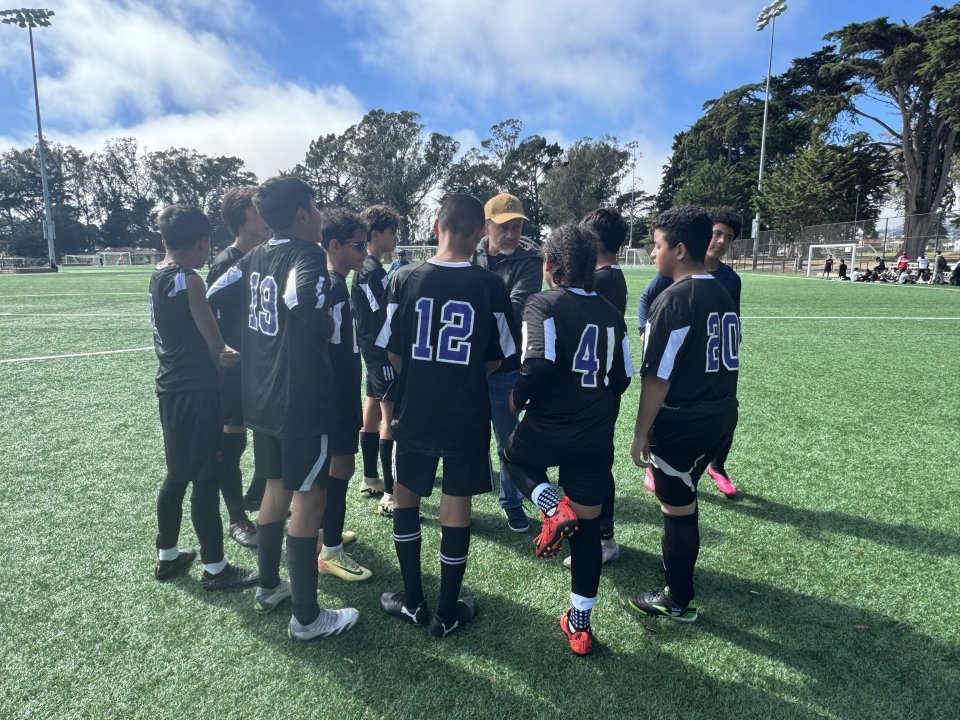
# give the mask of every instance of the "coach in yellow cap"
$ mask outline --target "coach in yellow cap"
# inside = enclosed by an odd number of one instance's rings
[[[528,219],[518,198],[502,192],[485,203],[485,235],[473,257],[473,263],[497,273],[504,281],[510,296],[514,316],[513,331],[518,353],[504,360],[499,369],[488,377],[492,423],[498,449],[502,447],[517,424],[517,417],[509,412],[508,399],[519,375],[521,339],[520,334],[523,307],[529,297],[542,289],[542,257],[531,240],[522,236],[523,222]],[[501,466],[499,500],[507,518],[508,526],[515,532],[522,533],[529,530],[529,523],[522,507],[523,496],[510,480]]]

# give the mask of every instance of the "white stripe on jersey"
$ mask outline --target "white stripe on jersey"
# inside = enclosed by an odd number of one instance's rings
[[[632,362],[630,341],[628,336],[624,334],[622,341],[624,360],[624,366],[626,375],[628,378],[632,378],[634,374],[634,370]]]
[[[609,377],[612,367],[614,358],[615,336],[615,329],[612,327],[607,327],[606,330],[607,337],[606,350],[606,360],[604,382],[605,385],[609,385]]]
[[[543,325],[544,337],[544,358],[552,362],[556,362],[556,328],[554,318],[545,318]]]
[[[516,353],[516,347],[504,313],[500,312],[493,312],[494,316],[496,320],[499,332],[499,339],[500,345],[504,358],[510,357]]]
[[[175,277],[174,287],[172,291],[168,293],[168,297],[174,297],[181,292],[186,291],[186,278],[185,273],[181,271]]]
[[[657,371],[657,377],[668,381],[672,376],[675,360],[691,327],[687,326],[671,331],[667,345],[661,358],[661,361]]]
[[[383,289],[386,289],[389,283],[390,279],[390,277],[386,275],[385,274],[381,281],[382,283]]]
[[[367,299],[370,306],[372,312],[376,313],[379,309],[380,306],[370,288],[368,284],[361,284],[360,287],[363,291]]]
[[[283,297],[284,302],[288,308],[292,310],[298,306],[299,302],[297,295],[297,285],[296,268],[291,268],[285,283]]]
[[[399,305],[396,303],[388,303],[385,322],[377,338],[376,343],[377,347],[386,348],[390,339],[392,330],[391,329],[392,318]]]
[[[315,290],[317,301],[315,309],[321,309],[325,302],[325,296],[323,290],[324,283],[324,279],[321,275],[318,280]]]
[[[309,492],[312,488],[318,476],[320,471],[327,459],[328,445],[328,435],[325,434],[321,436],[321,443],[320,454],[318,458],[307,477],[299,489],[302,492]]]
[[[345,301],[342,301],[334,306],[332,310],[332,317],[334,324],[334,330],[330,340],[331,344],[341,344],[341,329],[343,317],[343,308]]]
[[[242,279],[242,272],[235,266],[231,266],[228,270],[215,281],[207,291],[207,299],[211,297],[217,292]]]

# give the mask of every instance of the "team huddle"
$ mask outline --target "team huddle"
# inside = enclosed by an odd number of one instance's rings
[[[167,254],[150,279],[150,314],[159,366],[156,383],[167,468],[157,501],[156,580],[168,580],[188,570],[197,552],[178,547],[183,500],[190,484],[190,515],[200,547],[204,589],[254,588],[254,610],[268,613],[290,598],[289,637],[299,641],[343,633],[357,624],[358,610],[320,608],[317,591],[321,572],[348,581],[366,581],[373,575],[343,549],[358,538],[344,527],[348,489],[358,451],[364,464],[360,496],[377,500],[375,512],[391,519],[402,586],[381,594],[383,612],[442,639],[477,617],[477,601],[461,594],[469,554],[473,497],[497,489],[508,527],[519,534],[529,531],[524,499],[540,510],[541,527],[534,543],[537,557],[553,557],[569,544],[570,606],[558,623],[574,654],[589,655],[595,642],[591,625],[603,565],[620,557],[614,534],[614,434],[622,397],[634,374],[626,323],[627,284],[615,257],[626,239],[627,225],[615,210],[594,210],[578,224],[555,228],[541,249],[520,234],[526,217],[519,199],[503,193],[483,204],[470,194],[450,194],[442,201],[434,227],[438,249],[427,262],[383,268],[383,257],[395,250],[400,218],[389,206],[318,211],[310,185],[289,175],[226,193],[221,214],[236,240],[213,261],[206,283],[195,273],[209,257],[210,222],[199,208],[174,204],[161,213],[158,224]],[[664,522],[662,552],[665,586],[627,598],[629,609],[688,623],[697,619],[693,577],[700,543],[696,492],[699,477],[707,471],[725,495],[736,493],[724,466],[736,428],[740,330],[740,278],[720,260],[741,227],[732,211],[685,206],[662,212],[653,225],[656,276],[641,301],[641,393],[630,454],[659,500]],[[440,485],[440,590],[434,605],[424,595],[421,574],[421,501]],[[256,570],[226,561],[219,502],[222,493],[229,516],[229,535],[242,545],[257,547]],[[253,432],[254,476],[245,495],[240,468],[248,427]],[[490,459],[491,439],[497,440],[499,484]],[[285,537],[287,580],[280,575]]]

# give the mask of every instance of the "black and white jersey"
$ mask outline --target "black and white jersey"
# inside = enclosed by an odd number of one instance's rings
[[[239,351],[242,314],[240,305],[232,307],[226,307],[214,312],[220,332],[225,344]],[[220,252],[215,258],[209,269],[206,279],[207,289],[218,279],[222,276],[235,264],[244,257],[244,253],[232,245]]]
[[[595,292],[588,293],[579,288],[556,288],[530,296],[524,308],[522,329],[523,350],[521,374],[514,392],[514,402],[518,407],[527,405],[524,421],[575,443],[581,434],[615,423],[619,405],[618,398],[626,389],[633,374],[629,342],[624,317],[607,301]]]
[[[359,272],[354,272],[351,291],[356,319],[359,346],[364,359],[370,362],[383,365],[387,364],[386,350],[377,346],[376,341],[386,319],[386,304],[385,300],[386,290],[389,280],[387,272],[376,258],[368,255],[364,260],[363,266]]]
[[[501,360],[517,352],[507,319],[512,309],[505,284],[496,274],[467,262],[452,263],[430,260],[424,263],[400,268],[391,279],[387,295],[386,320],[377,340],[377,345],[402,357],[403,365],[399,380],[399,399],[396,404],[394,430],[396,439],[418,454],[443,457],[468,456],[488,451],[490,440],[490,408],[485,361]]]
[[[242,396],[245,424],[253,429],[281,438],[308,437],[331,432],[334,428],[333,419],[334,382],[328,345],[334,326],[329,304],[330,282],[326,264],[326,254],[318,245],[294,238],[268,240],[250,252],[210,287],[207,298],[217,310],[239,302],[245,317],[241,323],[242,371]]]
[[[621,316],[625,317],[628,297],[628,290],[626,281],[622,270],[618,264],[596,268],[594,278],[594,291],[609,302],[620,312]]]
[[[657,297],[651,308],[644,334],[644,352],[641,374],[654,376],[672,382],[664,403],[664,409],[692,418],[724,412],[737,407],[736,394],[739,365],[740,322],[734,303],[729,294],[712,275],[690,275],[671,285]]]
[[[356,421],[362,423],[361,404],[361,357],[357,341],[352,303],[346,279],[335,271],[330,271],[331,286],[329,303],[331,310],[334,327],[329,345],[329,349],[335,385],[335,411],[338,421],[354,423]]]
[[[187,289],[187,276],[196,275],[194,270],[172,263],[161,263],[155,268],[149,283],[149,307],[155,349],[159,364],[156,379],[156,390],[157,394],[217,390],[217,369],[210,357],[207,345],[194,320],[190,310]]]

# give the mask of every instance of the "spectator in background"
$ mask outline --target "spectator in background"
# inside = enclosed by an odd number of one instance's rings
[[[828,255],[825,261],[824,268],[822,272],[822,277],[829,277],[831,274],[834,260],[832,255],[828,254]]]
[[[880,256],[876,256],[877,265],[875,270],[881,273],[887,270],[884,259]]]
[[[847,274],[848,267],[845,262],[841,256],[838,268],[838,279],[842,281],[850,279]]]
[[[410,260],[407,257],[407,251],[401,247],[396,253],[396,258],[391,265],[387,273],[387,278],[392,277],[396,270],[405,265],[410,264]]]
[[[865,275],[861,274],[860,268],[854,268],[851,274],[850,280],[854,282],[858,282],[865,281],[866,277]]]
[[[954,266],[954,267],[950,276],[949,284],[955,286],[960,286],[960,259]]]
[[[934,271],[933,284],[945,284],[944,276],[948,268],[947,262],[943,256],[941,251],[937,250],[934,262]]]
[[[930,267],[930,259],[926,257],[922,251],[917,260],[918,278],[924,281],[928,281],[930,279],[925,275],[929,275]]]
[[[909,268],[909,259],[905,251],[897,258],[897,269],[898,273],[901,273]]]

